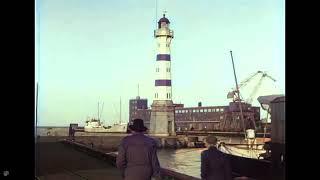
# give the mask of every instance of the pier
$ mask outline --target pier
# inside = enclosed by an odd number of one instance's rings
[[[104,150],[84,144],[70,140],[56,137],[41,137],[36,144],[36,151],[37,156],[36,163],[36,175],[38,180],[51,180],[60,179],[77,180],[81,179],[88,180],[96,180],[105,179],[120,180],[122,179],[120,170],[115,167],[116,153],[111,151],[107,152],[105,148]],[[161,170],[162,179],[173,180],[200,180],[200,178],[194,177],[162,167]],[[233,173],[234,179],[238,179],[237,174]]]
[[[36,143],[36,176],[41,180],[46,180],[67,179],[71,180],[88,179],[93,180],[106,179],[121,180],[121,174],[119,170],[115,167],[108,163],[104,161],[88,155],[69,147],[62,143],[58,142],[56,138],[52,137],[41,137],[39,142]]]
[[[43,180],[43,179],[48,180],[62,179],[75,180],[83,179],[88,180],[99,180],[103,179],[122,180],[121,174],[120,170],[115,167],[116,153],[108,153],[97,148],[93,148],[87,145],[65,139],[59,139],[51,137],[45,137],[36,144],[36,151],[37,155],[36,164],[36,175],[38,179]],[[201,179],[173,171],[169,169],[161,168],[161,172],[163,179],[186,180],[199,180]]]

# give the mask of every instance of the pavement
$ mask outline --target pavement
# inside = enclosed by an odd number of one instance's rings
[[[119,170],[110,164],[102,160],[97,159],[96,157],[92,157],[82,152],[80,152],[61,143],[54,141],[49,142],[42,142],[36,143],[36,161],[35,159],[36,167],[36,176],[41,180],[82,180],[80,179],[89,180],[105,180],[103,179],[121,180],[121,174]]]

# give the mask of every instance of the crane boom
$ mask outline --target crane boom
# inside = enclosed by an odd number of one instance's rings
[[[255,95],[258,91],[261,86],[263,80],[267,77],[274,81],[275,82],[276,80],[265,72],[264,71],[258,83],[254,88],[254,89],[247,100],[247,103],[251,104]]]
[[[240,110],[240,115],[242,124],[243,132],[244,130],[245,139],[247,138],[246,134],[244,121],[242,108],[240,96],[239,86],[238,86],[236,74],[234,64],[232,52],[231,50],[230,52],[232,63],[234,75],[236,87],[236,92],[238,96],[238,102]]]
[[[257,92],[260,87],[265,76],[261,76],[261,77],[258,83],[254,88],[254,89],[251,94],[247,100],[247,103],[251,104],[254,96]]]
[[[238,100],[239,99],[241,100],[240,96],[237,97],[237,92],[239,89],[239,88],[243,87],[248,84],[249,80],[250,81],[259,74],[263,74],[262,75],[258,83],[254,88],[254,89],[251,94],[247,99],[246,102],[250,104],[251,104],[254,96],[256,94],[262,83],[262,80],[266,77],[267,77],[275,82],[276,80],[265,72],[261,71],[258,71],[251,75],[240,83],[236,89],[234,89],[230,92],[228,93],[227,98],[233,98],[233,100],[234,102]]]
[[[240,83],[238,86],[227,94],[227,98],[233,98],[234,103],[236,101],[238,100],[236,99],[240,99],[241,101],[241,97],[239,95],[237,98],[237,90],[238,92],[237,87],[238,89],[242,87],[243,87],[251,80],[257,75],[264,72],[260,71],[258,71],[256,72],[255,73],[251,75]]]
[[[244,80],[239,84],[239,88],[240,88],[246,85],[246,83],[250,81],[253,77],[254,77],[258,74],[263,72],[261,71],[257,71],[257,72],[250,76]]]
[[[265,76],[268,77],[275,82],[277,81],[272,77],[268,75],[265,73]]]

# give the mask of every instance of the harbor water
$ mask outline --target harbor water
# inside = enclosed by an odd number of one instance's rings
[[[201,154],[202,151],[207,149],[205,148],[188,148],[186,149],[159,149],[158,152],[158,156],[160,163],[161,167],[163,167],[191,176],[200,178]],[[221,142],[230,143],[240,143],[242,142],[244,138],[238,137],[217,137]]]
[[[200,160],[201,152],[206,149],[204,148],[191,148],[187,149],[179,149],[175,150],[165,149],[158,150],[158,156],[160,163],[161,167],[163,167],[188,175],[200,178]]]

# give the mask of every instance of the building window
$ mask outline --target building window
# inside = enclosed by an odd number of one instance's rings
[[[208,112],[211,112],[211,109],[208,109]]]
[[[220,116],[220,120],[224,119],[223,118],[223,116]]]
[[[199,112],[199,109],[197,109],[196,112]]]
[[[203,109],[200,109],[200,112],[203,112]]]
[[[217,113],[218,111],[219,113],[219,109],[215,109]]]
[[[195,108],[194,110],[193,108],[193,112],[196,112]]]
[[[205,109],[204,108],[204,112],[207,112],[209,110]]]
[[[178,113],[178,110],[176,110],[175,113]]]
[[[223,112],[225,110],[222,108],[221,107],[220,112]]]

